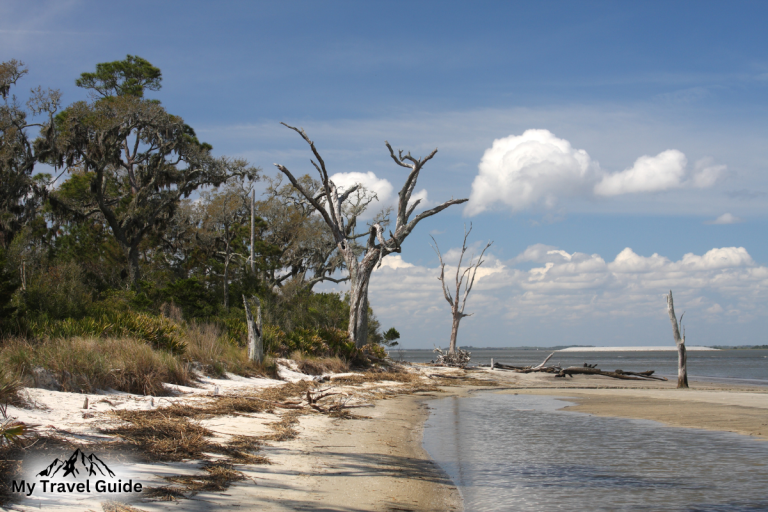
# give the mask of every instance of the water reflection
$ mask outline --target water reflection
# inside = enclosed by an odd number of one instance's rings
[[[741,511],[768,510],[768,443],[733,434],[666,427],[656,422],[599,417],[560,411],[563,402],[550,397],[486,393],[470,398],[452,397],[431,402],[432,412],[425,431],[425,448],[452,478],[464,495],[466,510],[604,510]]]

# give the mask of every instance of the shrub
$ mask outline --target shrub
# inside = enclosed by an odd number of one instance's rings
[[[5,333],[13,330],[16,313],[17,308],[12,304],[13,294],[20,285],[14,273],[5,268],[7,263],[4,251],[0,247],[0,338]]]
[[[183,332],[179,325],[166,318],[139,313],[119,312],[110,314],[105,314],[98,318],[87,317],[79,319],[69,318],[62,320],[40,320],[29,322],[29,328],[35,337],[49,339],[60,339],[76,337],[135,337],[148,343],[156,348],[170,351],[174,353],[183,353],[186,348],[186,344],[182,339]]]
[[[85,282],[85,277],[81,268],[74,262],[67,262],[51,266],[42,271],[29,271],[27,288],[22,297],[20,306],[33,318],[54,320],[68,318],[80,318],[85,316],[93,300],[93,291]]]
[[[218,312],[218,305],[219,299],[196,278],[180,279],[169,284],[159,291],[164,301],[168,302],[172,302],[180,306],[186,319],[211,317]]]

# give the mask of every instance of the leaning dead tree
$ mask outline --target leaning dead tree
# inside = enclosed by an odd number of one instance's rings
[[[274,165],[289,178],[292,184],[317,211],[330,229],[337,247],[344,260],[349,275],[350,291],[349,336],[359,348],[367,343],[368,331],[368,288],[371,275],[376,266],[380,266],[383,257],[391,253],[400,253],[402,243],[420,221],[438,213],[452,205],[465,202],[469,199],[451,199],[410,219],[421,200],[410,201],[423,166],[436,155],[437,148],[424,158],[416,158],[401,151],[395,152],[389,143],[385,141],[391,157],[396,164],[410,171],[402,188],[399,192],[394,233],[389,230],[389,238],[385,238],[383,225],[378,222],[372,223],[368,232],[358,236],[354,233],[355,219],[347,222],[343,215],[344,204],[361,185],[355,185],[345,190],[339,190],[329,177],[325,162],[304,130],[281,123],[301,136],[310,147],[314,157],[311,162],[319,174],[322,187],[318,195],[308,192],[287,168],[279,164]],[[354,239],[367,236],[366,245],[358,251]]]
[[[467,250],[467,238],[472,229],[471,224],[468,232],[465,225],[465,232],[460,256],[455,275],[455,294],[452,296],[445,279],[445,265],[437,243],[433,236],[431,238],[435,244],[433,248],[438,255],[441,267],[440,275],[437,279],[441,281],[444,297],[451,307],[452,317],[452,328],[448,353],[453,355],[456,351],[456,346],[457,334],[460,322],[464,318],[472,315],[473,313],[465,314],[464,311],[468,296],[472,289],[478,268],[485,261],[482,259],[486,250],[492,245],[493,241],[489,242],[482,251],[476,263],[473,256],[469,262],[469,264],[462,272],[461,267],[464,256]],[[462,284],[464,287],[463,298],[461,295]]]
[[[667,300],[667,308],[672,327],[674,339],[677,347],[678,355],[678,381],[677,388],[688,388],[687,365],[687,358],[685,344],[685,332],[682,323],[683,313],[679,320],[679,324],[676,316],[675,316],[672,291],[670,290]],[[682,337],[681,335],[682,328]]]

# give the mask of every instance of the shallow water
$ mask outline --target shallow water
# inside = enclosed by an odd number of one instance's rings
[[[479,393],[469,398],[450,397],[429,402],[431,413],[424,432],[424,446],[431,456],[450,476],[463,494],[466,511],[561,511],[587,510],[604,511],[747,511],[768,510],[768,443],[735,434],[669,427],[653,421],[595,417],[585,414],[557,410],[569,404],[552,397],[486,393]]]
[[[721,351],[689,351],[687,366],[690,380],[706,380],[737,384],[768,385],[768,350],[723,350]],[[658,376],[677,376],[677,352],[673,351],[623,352],[557,352],[548,364],[552,363],[559,364],[564,367],[573,365],[580,366],[586,362],[591,364],[596,363],[603,370],[621,369],[627,371],[639,371],[654,370]],[[540,364],[551,351],[541,350],[498,349],[471,349],[472,364],[489,364],[492,357],[497,362],[521,366]],[[427,350],[404,350],[400,352],[394,350],[389,354],[397,360],[401,355],[404,360],[412,362],[428,362],[435,358],[435,353]]]

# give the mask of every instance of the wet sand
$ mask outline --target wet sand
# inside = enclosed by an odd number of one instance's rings
[[[545,374],[504,374],[497,376],[500,381],[516,389],[503,392],[512,392],[567,397],[569,402],[576,402],[576,406],[568,406],[564,409],[596,415],[651,420],[674,426],[732,432],[768,440],[768,388],[731,385],[703,382],[690,382],[690,389],[676,389],[676,381],[621,381],[603,377],[581,376],[565,381]]]

